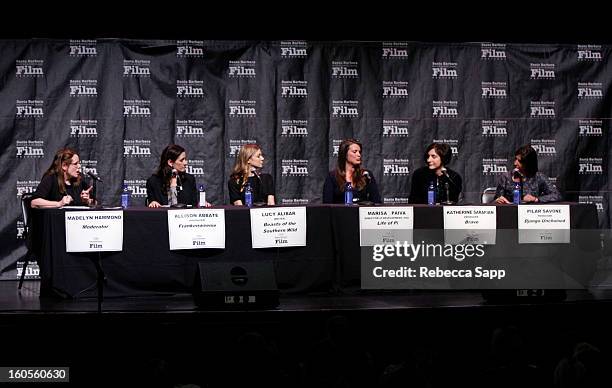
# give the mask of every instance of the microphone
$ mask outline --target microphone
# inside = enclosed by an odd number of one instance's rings
[[[181,178],[180,180],[180,175],[179,175],[177,170],[173,168],[172,171],[172,177],[177,179],[177,187],[178,191],[182,191],[183,190],[182,185]]]
[[[368,182],[368,184],[371,180],[371,177],[369,173],[369,171],[365,170],[364,170],[362,174],[366,179]]]
[[[257,169],[253,169],[252,171],[255,177],[260,181],[261,181],[261,178],[259,173]]]
[[[103,182],[101,178],[97,175],[91,171],[89,170],[87,170],[87,171],[83,169],[83,172],[87,175],[94,180],[96,180],[100,182]],[[91,166],[86,166],[87,168],[91,168]]]
[[[455,182],[453,181],[448,172],[446,168],[447,167],[442,167],[440,170],[442,173],[453,186],[456,186]]]
[[[440,171],[450,180],[451,180],[447,170],[445,167],[442,167]]]
[[[524,176],[520,171],[518,168],[514,168],[516,169],[513,169],[512,174],[513,178],[518,179],[519,179],[523,180]]]

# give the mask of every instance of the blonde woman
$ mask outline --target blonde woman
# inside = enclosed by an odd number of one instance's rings
[[[241,147],[228,183],[230,203],[237,206],[241,206],[245,204],[245,191],[248,185],[251,187],[253,203],[263,203],[269,205],[275,205],[274,188],[273,180],[271,175],[260,173],[264,162],[264,157],[258,144],[246,144]]]

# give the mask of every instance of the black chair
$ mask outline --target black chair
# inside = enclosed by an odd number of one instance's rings
[[[21,196],[21,205],[22,215],[24,226],[23,236],[25,241],[27,250],[24,256],[20,259],[24,261],[24,263],[18,287],[19,291],[22,287],[26,272],[28,264],[32,261],[36,261],[32,248],[32,242],[30,230],[30,214],[31,208],[32,194],[26,193]]]
[[[496,191],[496,187],[487,187],[483,192],[481,198],[481,203],[484,204],[492,203],[495,198]]]

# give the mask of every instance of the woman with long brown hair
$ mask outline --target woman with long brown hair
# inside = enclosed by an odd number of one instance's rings
[[[245,199],[245,192],[249,186],[251,189],[253,203],[264,203],[268,205],[275,205],[275,194],[272,176],[270,174],[260,173],[264,162],[264,158],[260,146],[256,144],[246,144],[241,147],[228,182],[229,195],[231,204],[239,206],[246,204]]]
[[[353,191],[353,202],[357,203],[366,201],[376,203],[381,203],[381,200],[376,181],[370,171],[363,168],[361,164],[361,158],[362,146],[360,142],[354,139],[344,139],[340,145],[339,149],[336,169],[329,172],[324,184],[323,191],[323,203],[344,203],[344,197],[347,183],[350,183]]]
[[[162,152],[159,164],[156,171],[152,176],[148,178],[146,182],[148,207],[158,207],[168,205],[173,206],[187,205],[196,206],[198,201],[198,195],[194,176],[186,172],[188,161],[185,149],[179,145],[175,144],[169,144]]]
[[[91,193],[92,186],[88,187],[87,183],[81,178],[81,165],[79,156],[75,150],[71,148],[63,148],[57,151],[51,164],[43,176],[36,190],[33,194],[33,198],[31,202],[31,207],[36,208],[59,208],[70,204],[87,206],[94,203]]]

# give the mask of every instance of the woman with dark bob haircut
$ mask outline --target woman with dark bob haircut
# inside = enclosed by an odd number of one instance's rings
[[[555,185],[551,183],[548,177],[538,171],[538,160],[537,153],[531,145],[525,145],[515,150],[515,158],[513,163],[514,169],[512,172],[502,175],[498,183],[495,196],[495,202],[499,204],[507,204],[512,203],[514,186],[516,182],[520,183],[522,187],[522,198],[521,202],[528,203],[539,203],[556,202],[561,200],[561,196]]]
[[[344,195],[346,184],[349,183],[353,186],[353,202],[356,203],[366,201],[376,203],[381,203],[381,199],[377,185],[373,175],[370,171],[363,168],[361,164],[361,156],[362,146],[360,142],[354,139],[344,139],[340,145],[339,149],[336,169],[329,172],[324,184],[323,191],[323,203],[335,203],[339,204],[344,203]]]
[[[450,148],[447,144],[435,143],[431,143],[426,149],[423,159],[427,165],[414,171],[411,181],[411,189],[408,203],[423,204],[428,204],[428,188],[432,183],[436,191],[436,203],[457,203],[462,189],[462,178],[458,173],[445,167],[450,163],[452,154]]]

